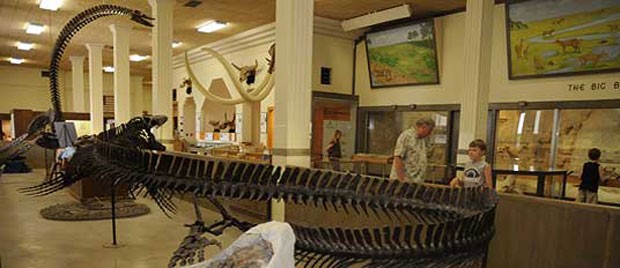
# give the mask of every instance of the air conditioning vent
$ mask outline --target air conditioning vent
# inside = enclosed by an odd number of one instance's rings
[[[184,4],[184,6],[194,8],[202,4],[202,1],[192,0],[188,1],[188,2]]]

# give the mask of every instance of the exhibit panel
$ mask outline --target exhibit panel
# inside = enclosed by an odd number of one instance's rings
[[[423,118],[429,118],[434,120],[436,125],[433,131],[429,137],[431,144],[431,149],[428,154],[429,159],[426,173],[429,177],[425,180],[429,182],[443,183],[447,182],[451,176],[451,169],[448,164],[454,162],[455,155],[453,155],[452,141],[455,111],[456,107],[448,105],[443,107],[436,106],[416,107],[416,111],[408,107],[365,108],[360,108],[360,117],[363,113],[365,122],[358,130],[365,132],[361,136],[364,138],[359,145],[358,152],[372,154],[388,156],[392,156],[395,144],[401,132],[409,128],[414,126],[416,121]],[[369,163],[367,169],[368,174],[377,175],[389,176],[391,168],[391,162],[386,164],[375,164]],[[441,108],[436,110],[432,107]]]
[[[328,148],[336,133],[340,133],[339,141],[340,147],[340,156],[337,161],[340,170],[355,170],[352,158],[355,152],[356,136],[357,110],[358,103],[356,97],[349,95],[313,92],[312,135],[311,149],[313,166],[326,169],[332,169],[335,167],[330,162],[328,155]]]
[[[600,204],[620,205],[619,171],[620,139],[620,110],[616,101],[594,103],[585,101],[579,102],[501,104],[492,107],[492,112],[497,114],[494,124],[493,167],[497,180],[496,184],[498,191],[505,192],[536,195],[555,198],[574,200],[578,193],[583,164],[589,161],[587,151],[595,147],[601,150],[602,154],[599,162],[604,170],[603,175],[605,179],[598,191],[598,200]]]
[[[597,148],[601,150],[601,157],[599,161],[604,171],[603,176],[608,180],[599,188],[598,195],[599,202],[620,205],[620,108],[614,109],[572,109],[560,111],[558,142],[558,152],[556,158],[556,167],[574,171],[574,175],[569,177],[566,193],[567,197],[572,198],[577,197],[579,177],[582,173],[583,163],[588,162],[588,149]]]

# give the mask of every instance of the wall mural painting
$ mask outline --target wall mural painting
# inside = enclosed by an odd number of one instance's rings
[[[386,30],[368,33],[366,36],[366,43],[370,81],[371,87],[374,88],[409,85],[434,84],[439,83],[434,25],[432,20],[425,21]]]
[[[510,79],[555,76],[620,71],[620,0],[539,0],[519,1],[511,0],[507,2],[506,14],[509,72]]]

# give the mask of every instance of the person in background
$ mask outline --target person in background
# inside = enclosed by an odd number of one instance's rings
[[[576,202],[582,202],[596,204],[598,201],[598,189],[600,184],[604,181],[603,176],[603,168],[599,165],[599,160],[601,156],[601,151],[597,148],[591,148],[588,152],[589,161],[583,164],[581,176],[581,182],[579,185],[579,190]]]
[[[429,137],[435,126],[434,120],[427,118],[422,118],[417,121],[415,126],[403,131],[398,138],[396,143],[393,155],[393,164],[389,179],[397,179],[403,181],[419,183],[423,183],[426,175],[426,171],[428,160],[428,156],[430,152],[430,141]]]
[[[469,144],[468,155],[470,159],[465,165],[462,179],[458,177],[453,178],[450,184],[453,187],[476,187],[481,185],[493,189],[491,168],[489,164],[481,158],[486,154],[487,148],[486,143],[480,139],[476,139]]]
[[[332,139],[329,143],[326,150],[327,150],[327,154],[333,170],[338,171],[340,171],[340,160],[342,157],[341,145],[340,140],[342,136],[342,132],[340,130],[336,130],[333,135]]]

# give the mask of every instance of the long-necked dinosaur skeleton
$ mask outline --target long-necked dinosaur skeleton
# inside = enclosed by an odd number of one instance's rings
[[[493,222],[497,197],[493,190],[485,188],[451,188],[435,185],[409,183],[363,175],[297,167],[286,167],[165,152],[150,130],[165,123],[165,116],[135,118],[127,123],[78,142],[76,153],[66,166],[63,175],[23,190],[29,194],[44,195],[63,189],[79,180],[88,178],[114,184],[124,183],[130,186],[129,191],[134,195],[144,194],[152,197],[165,213],[176,210],[171,198],[176,194],[187,194],[211,200],[218,206],[217,198],[263,201],[278,199],[291,203],[320,207],[326,210],[337,210],[339,206],[348,214],[373,214],[391,219],[392,224],[385,226],[370,226],[363,228],[348,228],[344,226],[305,226],[292,224],[296,239],[297,258],[308,267],[346,267],[358,263],[366,267],[468,267],[482,257],[494,232]],[[223,220],[207,227],[200,218],[190,228],[189,234],[171,260],[170,266],[194,260],[195,254],[200,258],[202,247],[216,242],[200,238],[205,233],[219,235],[225,227],[233,226],[246,231],[251,225],[234,218],[220,205]],[[130,14],[138,18],[146,18],[140,13],[116,6],[104,5],[84,11],[69,22],[80,26],[65,26],[59,39],[68,40],[84,25],[106,14]],[[61,117],[58,93],[56,57],[60,57],[68,41],[59,41],[55,47],[51,67],[50,87],[56,120]],[[264,93],[256,89],[251,97],[255,98]],[[275,62],[271,59],[271,68]]]

